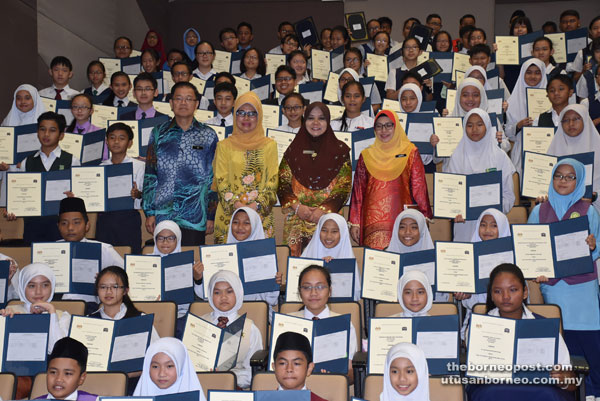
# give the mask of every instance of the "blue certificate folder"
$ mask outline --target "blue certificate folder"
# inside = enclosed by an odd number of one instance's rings
[[[88,211],[105,211],[132,210],[134,207],[134,200],[131,196],[131,190],[133,186],[133,163],[122,163],[103,166],[96,166],[91,168],[104,168],[104,210],[94,210],[88,202]],[[70,172],[70,178],[76,177],[79,171],[83,171],[88,167],[74,167]],[[86,201],[85,196],[75,193],[75,196],[80,196]]]
[[[279,291],[280,287],[276,282],[275,275],[277,271],[276,244],[273,238],[260,240],[243,242],[233,244],[206,246],[201,246],[201,256],[211,248],[234,245],[237,247],[238,269],[238,273],[241,281],[242,281],[245,294],[252,294],[275,291]],[[273,271],[273,277],[268,279],[253,281],[248,280],[245,276],[245,270],[249,268],[251,262],[258,261],[263,264],[264,269],[269,269]],[[207,294],[208,280],[204,280],[204,285],[205,294]],[[264,260],[253,258],[264,257]]]
[[[37,173],[21,172],[7,172],[7,193],[10,194],[13,190],[10,185],[11,177],[21,174],[27,174],[31,179],[31,187],[40,187],[41,203],[41,216],[54,216],[58,215],[61,198],[67,197],[62,192],[70,189],[70,178],[71,174],[70,170],[60,170],[58,171],[53,171]],[[58,194],[47,190],[47,188],[56,188],[57,184],[62,187]]]
[[[466,181],[460,181],[459,185],[461,185],[466,193],[466,216],[462,216],[467,220],[477,220],[482,212],[489,208],[494,208],[502,211],[502,199],[503,195],[502,180],[502,171],[492,171],[490,172],[476,174],[464,175]],[[471,200],[471,193],[475,187],[492,185],[496,183],[499,187],[495,192],[499,194],[494,203],[489,204],[479,205],[479,202],[472,204],[476,200]],[[434,208],[434,216],[444,218],[454,218],[457,216],[439,216]],[[434,172],[434,188],[436,179],[435,176],[440,174],[449,175],[454,173],[442,173]],[[434,189],[434,206],[436,203],[436,197],[437,193]],[[456,188],[457,192],[462,189]]]
[[[498,265],[504,263],[514,263],[514,251],[512,237],[505,237],[492,240],[478,242],[472,243],[473,249],[471,255],[473,260],[475,284],[474,282],[475,293],[486,293],[489,280],[489,274]],[[452,244],[458,244],[458,242],[452,242],[436,241],[436,245],[445,243]],[[457,289],[449,292],[466,292],[461,289]],[[436,282],[441,281],[436,276]],[[436,267],[438,265],[436,259]]]
[[[111,397],[99,396],[98,399],[100,401],[113,401],[134,400],[138,400],[171,401],[199,401],[200,391],[196,390],[197,391],[181,392],[170,394],[161,395],[153,396],[137,396],[115,397]]]
[[[212,390],[208,390],[208,401],[217,399],[221,400],[225,399],[230,400],[239,400],[248,401],[250,398],[254,401],[311,401],[311,390],[290,390],[282,391],[276,390],[254,391],[234,391]]]
[[[521,319],[517,320],[487,315],[483,316],[477,315],[472,315],[469,327],[468,339],[468,344],[473,344],[472,337],[472,326],[477,324],[479,329],[484,328],[486,323],[492,323],[496,326],[506,325],[503,331],[508,334],[512,330],[514,321],[513,348],[513,365],[518,365],[535,366],[537,358],[529,353],[528,358],[524,359],[519,357],[519,346],[524,347],[529,340],[554,340],[554,348],[552,349],[537,347],[540,355],[543,359],[544,352],[551,352],[553,356],[546,356],[544,359],[553,361],[547,365],[553,365],[557,363],[558,359],[558,347],[559,341],[560,319],[556,318],[547,318]],[[541,377],[549,377],[549,371],[536,369],[524,369],[517,372],[513,372],[512,377],[528,378]],[[494,349],[493,345],[494,337],[492,332],[488,340],[482,340],[489,345],[489,349],[479,350],[473,351],[472,347],[467,347],[467,365],[471,364],[470,360],[471,352],[477,352],[478,354],[503,353],[501,349]],[[477,321],[478,317],[485,317],[487,322]],[[485,376],[485,371],[480,371],[478,376]],[[495,365],[494,361],[491,357],[489,365]],[[467,376],[474,376],[467,371]],[[526,352],[523,348],[521,352]],[[524,340],[519,344],[520,340]]]
[[[360,155],[363,150],[375,142],[375,137],[374,128],[369,128],[367,129],[359,130],[351,132],[352,142],[352,148],[351,152],[352,160],[352,170],[355,171]]]
[[[301,271],[297,271],[290,275],[290,269],[294,269],[298,267],[289,263],[289,259],[300,259],[305,260],[309,263],[325,267],[330,273],[332,282],[332,294],[329,298],[329,302],[350,302],[354,301],[354,292],[355,284],[357,279],[356,274],[356,259],[352,258],[346,259],[332,259],[329,263],[321,259],[301,258],[288,258],[287,276],[288,280],[286,284],[287,288],[293,285],[296,290],[300,284],[296,281],[292,281],[290,277],[299,277]],[[286,290],[286,302],[298,302],[298,298],[295,298],[296,295],[294,290],[294,298],[291,297],[292,291]]]
[[[184,252],[174,253],[163,257],[156,255],[125,255],[125,271],[130,267],[134,267],[137,261],[142,261],[144,268],[160,270],[161,278],[160,288],[153,289],[162,301],[172,301],[178,304],[184,304],[194,302],[193,281],[193,277],[194,251],[186,251]],[[139,284],[135,282],[138,275],[130,273],[129,279],[133,288]],[[151,299],[144,297],[135,300],[156,300],[154,294]],[[136,258],[136,262],[129,260],[132,257]],[[186,286],[180,286],[185,281]]]
[[[19,163],[26,157],[35,153],[40,149],[40,144],[37,135],[37,124],[29,124],[25,125],[12,127],[3,127],[3,132],[0,133],[4,141],[11,142],[13,143],[13,151],[11,156],[6,160],[0,160],[0,161],[10,165]]]
[[[587,44],[588,30],[584,27],[573,31],[565,32],[565,36],[567,55],[567,62],[572,62],[574,61],[579,50],[583,49]]]
[[[95,166],[100,164],[102,160],[105,145],[106,131],[104,128],[96,131],[84,134],[70,133],[79,137],[75,140],[81,142],[81,152],[78,154],[73,155],[80,160],[82,166]]]
[[[407,113],[406,126],[406,133],[408,137],[415,145],[419,151],[420,154],[433,154],[433,147],[429,141],[430,136],[434,133],[433,118],[436,114],[428,112],[418,113]]]
[[[48,344],[48,335],[50,324],[50,314],[15,314],[12,318],[6,317],[0,317],[0,325],[4,326],[3,349],[1,353],[1,367],[0,371],[12,372],[18,376],[34,376],[38,373],[46,371],[46,364]]]
[[[33,243],[31,247],[32,262],[37,263],[44,263],[50,266],[53,270],[56,276],[55,293],[70,293],[88,295],[96,295],[95,280],[97,274],[100,270],[102,258],[102,247],[101,243],[93,242],[68,242],[60,241],[58,242]],[[65,276],[64,266],[57,266],[58,261],[64,257],[69,259],[69,263],[68,276]],[[43,252],[41,248],[53,246],[53,251]],[[68,251],[63,249],[68,244]],[[65,255],[69,251],[70,255]]]
[[[0,263],[0,309],[4,309],[7,299],[7,291],[9,283],[8,276],[9,278],[10,261],[6,260],[2,260]]]
[[[459,330],[459,315],[444,315],[445,316],[401,317],[369,318],[369,338],[378,337],[377,332],[382,330],[385,325],[397,323],[403,320],[412,320],[412,330],[410,334],[412,343],[422,348],[426,354],[429,372],[431,375],[438,375],[457,374],[457,372],[448,369],[448,365],[452,363],[459,364],[459,343],[460,339]],[[419,343],[426,338],[422,335],[421,340],[419,334],[424,332],[439,332],[447,343],[445,343],[446,349],[440,349],[436,350],[437,354],[428,352],[428,349],[431,344]],[[383,346],[388,346],[388,350],[378,349],[372,349],[372,341],[369,341],[367,368],[368,374],[375,373],[384,373],[382,372],[372,372],[372,354],[375,353],[387,352],[395,343],[383,344]],[[402,327],[402,330],[408,330],[408,327]],[[454,335],[449,333],[456,333],[454,341]]]
[[[190,352],[190,357],[196,371],[202,371],[205,369],[212,371],[228,371],[236,366],[246,318],[246,314],[242,315],[224,328],[220,328],[216,325],[193,314],[188,313],[185,318],[184,330],[182,340],[186,344],[193,344],[193,348]],[[212,353],[214,350],[206,350],[207,346],[211,346],[212,342],[205,342],[198,338],[204,335],[208,335],[207,332],[211,333],[212,338],[216,338],[215,329],[219,332],[219,338],[218,347],[214,361],[211,361],[209,366],[205,365],[207,359],[203,359],[203,363],[200,366],[196,364],[195,357],[198,354]]]
[[[303,335],[309,339],[311,344],[313,355],[314,369],[319,372],[323,369],[329,372],[334,373],[347,374],[348,369],[350,334],[351,326],[351,315],[347,314],[311,321],[300,317],[285,315],[274,312],[272,321],[277,330],[271,330],[271,340],[270,344],[276,344],[277,338],[273,333],[276,331],[281,334],[281,326],[285,327],[285,324],[281,323],[281,319],[285,319],[290,326],[288,331],[295,331]],[[336,333],[342,332],[346,330],[345,352],[345,356],[337,359],[329,360],[324,360],[318,355],[324,353],[323,348],[333,346],[326,336]],[[307,322],[312,328],[312,332],[305,328],[294,327],[288,322],[297,320],[301,322],[303,327]],[[273,360],[273,354],[271,350],[270,360],[268,365],[271,370]],[[293,330],[298,329],[299,331]]]
[[[104,350],[108,355],[106,366],[93,366],[94,370],[99,371],[121,371],[126,372],[141,371],[143,367],[144,355],[146,350],[150,344],[154,318],[154,314],[149,314],[120,320],[116,320],[110,321],[113,325],[112,337],[109,350]],[[93,323],[98,319],[94,317],[72,316],[69,332],[69,336],[78,339],[85,344],[86,340],[91,341],[85,333],[85,325],[89,324],[89,331],[94,329]],[[133,346],[138,352],[126,356],[121,354],[124,348],[132,348]],[[130,359],[124,358],[134,356]],[[104,331],[109,330],[105,327]]]
[[[557,243],[563,240],[557,236],[585,231],[585,236],[589,235],[589,221],[587,216],[580,216],[582,217],[573,218],[548,224],[535,224],[539,226],[545,225],[549,226],[550,236],[549,240],[551,244],[552,252],[553,266],[547,267],[554,271],[555,278],[561,278],[581,274],[590,273],[594,271],[594,266],[590,250],[585,256],[577,255],[573,258],[557,260],[558,255],[556,247]],[[514,235],[513,240],[515,244],[515,255],[517,255],[519,237]],[[539,234],[544,237],[544,232]],[[514,232],[512,225],[510,230]],[[528,278],[536,278],[534,277],[525,277]],[[580,241],[584,241],[581,237]]]

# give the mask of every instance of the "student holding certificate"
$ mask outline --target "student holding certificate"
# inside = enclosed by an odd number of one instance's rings
[[[361,108],[366,99],[363,85],[360,82],[352,81],[347,83],[346,83],[342,89],[342,102],[345,107],[344,113],[342,114],[341,118],[333,120],[330,125],[334,131],[352,132],[373,127],[373,118],[361,112]]]
[[[556,63],[552,57],[554,53],[553,44],[552,40],[545,36],[542,36],[534,41],[532,45],[532,56],[544,62],[546,69],[546,73],[549,79],[554,76],[561,74],[567,74],[562,63],[556,66]]]
[[[98,310],[88,315],[90,317],[112,320],[117,320],[130,318],[145,315],[137,309],[131,300],[128,294],[129,290],[129,282],[127,274],[123,268],[115,266],[109,266],[101,271],[97,276],[95,284],[96,292],[100,302]],[[160,338],[154,326],[152,330],[151,343]]]
[[[71,99],[71,111],[74,118],[71,124],[66,129],[67,132],[83,134],[100,130],[100,128],[92,124],[90,120],[91,116],[93,113],[93,99],[90,95],[82,93],[75,96]],[[105,147],[104,150],[103,159],[108,158],[108,151]]]
[[[433,217],[427,191],[424,168],[418,151],[415,145],[409,141],[398,120],[396,113],[384,109],[375,118],[375,143],[361,152],[356,169],[353,186],[349,221],[351,225],[350,233],[355,242],[376,249],[384,249],[389,245],[396,216],[404,209],[404,205],[417,204],[418,210],[427,217]]]
[[[251,80],[260,78],[265,75],[266,71],[266,66],[263,54],[258,48],[252,47],[245,51],[240,68],[241,73],[240,77],[246,79]]]
[[[355,47],[352,47],[344,52],[344,69],[339,74],[339,84],[338,97],[341,105],[342,98],[341,91],[344,84],[350,81],[350,78],[358,82],[360,78],[364,76],[364,70],[362,62],[362,55],[359,49]],[[371,102],[374,112],[378,111],[382,103],[381,95],[376,85],[372,85],[370,95],[368,96]],[[345,72],[349,72],[349,76],[344,77]]]
[[[235,273],[225,270],[221,270],[213,275],[210,280],[208,288],[209,288],[208,301],[214,311],[201,317],[201,318],[222,328],[227,326],[232,323],[240,317],[239,310],[243,306],[244,293],[242,284],[239,278]],[[246,317],[242,333],[242,337],[237,356],[237,361],[235,366],[232,370],[237,378],[237,385],[243,389],[246,389],[250,387],[252,376],[250,364],[250,359],[254,353],[262,348],[261,333],[252,320]]]
[[[215,58],[215,51],[213,46],[210,42],[206,41],[200,41],[196,46],[194,51],[195,55],[195,60],[197,64],[197,68],[193,71],[193,75],[205,81],[209,80],[216,74],[216,70],[213,69],[212,64]]]
[[[600,348],[600,305],[597,273],[593,272],[559,279],[548,279],[542,276],[537,281],[541,282],[541,291],[545,302],[559,305],[562,311],[565,340],[571,352],[580,354],[585,353],[590,365],[590,382],[587,387],[589,393],[600,397],[600,356],[597,352]],[[585,192],[585,167],[577,160],[566,158],[557,163],[552,171],[553,179],[548,191],[548,200],[536,206],[529,216],[528,223],[550,223],[586,215],[589,220],[589,235],[586,240],[592,252],[592,259],[596,262],[600,253],[600,217],[595,208],[582,198]]]
[[[432,287],[424,273],[418,270],[411,270],[404,273],[398,282],[398,297],[399,303],[403,311],[389,317],[412,317],[429,316],[429,311],[432,307],[433,299]]]
[[[296,73],[296,81],[294,86],[309,82],[310,80],[307,70],[308,60],[306,56],[303,51],[299,50],[295,50],[289,54],[288,59],[288,65],[294,69]]]
[[[501,264],[491,272],[487,293],[486,311],[488,315],[512,319],[542,319],[544,318],[531,312],[525,305],[528,294],[528,289],[522,271],[515,264]],[[570,370],[553,370],[549,375],[560,381],[556,386],[548,385],[537,385],[533,386],[509,384],[468,385],[466,389],[470,400],[476,401],[494,399],[502,399],[525,400],[533,399],[556,400],[569,400],[573,398],[571,392],[575,390],[575,384],[562,384],[566,378],[573,379],[575,374]],[[570,355],[562,335],[559,334],[558,356],[557,364],[565,367],[570,367]]]
[[[520,73],[511,95],[508,101],[508,108],[506,114],[506,126],[505,124],[506,135],[514,144],[511,153],[511,159],[518,173],[522,175],[522,128],[525,126],[533,126],[533,119],[528,115],[527,98],[527,88],[545,89],[547,84],[547,78],[544,63],[538,59],[532,58],[523,63]]]
[[[305,111],[305,99],[300,93],[292,92],[285,97],[282,102],[282,111],[287,120],[287,124],[279,126],[277,130],[294,133],[298,133],[302,125],[303,116]]]
[[[497,140],[493,133],[491,122],[488,113],[479,108],[474,108],[466,114],[463,120],[464,135],[451,157],[447,166],[444,166],[444,172],[460,174],[474,174],[492,171],[502,171],[502,208],[504,213],[509,213],[514,203],[515,197],[513,187],[513,175],[515,171],[506,153],[497,146]],[[464,216],[457,215],[455,219],[454,230],[454,241],[469,241],[475,228],[475,221],[465,221]]]
[[[398,253],[407,253],[433,249],[434,245],[428,228],[425,216],[417,210],[409,208],[400,213],[395,220],[392,232],[392,237],[386,251]]]
[[[21,85],[15,90],[14,95],[13,103],[9,112],[2,122],[1,126],[17,126],[31,124],[36,124],[39,116],[46,111],[45,106],[36,88],[28,84]]]
[[[347,223],[343,216],[337,213],[329,213],[324,215],[319,219],[315,233],[301,255],[304,258],[322,259],[329,263],[333,259],[354,259],[355,257],[352,247]],[[359,302],[361,289],[360,276],[358,267],[359,266],[355,265],[355,274],[354,300]]]
[[[533,126],[540,127],[545,127],[558,128],[560,125],[560,121],[559,116],[564,108],[570,104],[570,99],[573,94],[573,81],[567,74],[558,74],[549,78],[546,90],[552,107],[549,111],[540,114],[533,123]]]
[[[298,291],[304,307],[300,310],[289,315],[311,320],[325,319],[330,317],[339,316],[339,314],[330,310],[327,304],[332,293],[332,285],[331,276],[327,268],[316,265],[310,265],[303,270],[300,274],[298,282]],[[348,356],[349,360],[348,377],[351,384],[353,380],[352,358],[357,351],[357,340],[355,327],[350,322],[349,351]],[[348,328],[340,328],[345,330]],[[274,357],[275,362],[277,357]]]
[[[191,391],[199,391],[199,401],[206,401],[202,387],[190,359],[187,349],[181,341],[175,338],[165,337],[155,342],[149,346],[145,354],[142,374],[133,393],[133,397],[154,396],[181,393]]]
[[[390,348],[386,356],[383,383],[383,391],[380,396],[380,401],[429,400],[429,374],[427,362],[424,352],[416,345],[409,343],[399,343]]]
[[[275,204],[278,179],[278,167],[277,146],[274,140],[267,138],[262,124],[263,112],[259,97],[253,92],[247,92],[237,99],[234,106],[234,118],[233,133],[223,141],[219,141],[216,149],[214,165],[214,177],[213,184],[216,188],[219,200],[215,220],[215,244],[225,243],[231,217],[234,211],[240,207],[247,206],[257,211],[262,219],[266,238],[274,237],[273,227],[274,221],[272,208]]]
[[[592,188],[594,193],[600,193],[600,137],[598,131],[596,130],[585,106],[578,104],[572,104],[564,108],[560,114],[559,118],[560,124],[548,149],[548,154],[556,156],[565,156],[593,151],[594,153],[594,163]],[[597,210],[600,210],[600,200],[597,199],[594,204]]]
[[[312,238],[320,218],[327,213],[336,213],[340,211],[348,199],[351,190],[352,172],[348,146],[336,137],[330,125],[330,113],[328,107],[319,101],[309,105],[306,109],[302,126],[294,139],[284,154],[279,167],[279,181],[278,194],[283,210],[287,215],[284,225],[284,243],[290,247],[291,256],[299,256]]]
[[[54,309],[56,308],[50,303],[53,299],[55,283],[55,276],[51,268],[44,264],[34,263],[24,267],[17,272],[12,281],[16,284],[16,290],[22,305],[13,305],[9,306],[5,309],[0,310],[0,315],[12,317],[16,314],[26,314],[31,313],[35,314],[46,313],[50,314],[50,327],[48,341],[48,353],[51,352],[56,342],[67,335],[69,331],[71,316],[68,312]]]
[[[88,64],[87,69],[87,76],[91,86],[83,90],[83,93],[94,97],[93,98],[95,103],[102,103],[105,98],[111,93],[110,88],[104,84],[104,82],[106,75],[106,69],[103,63],[97,60],[93,60]]]
[[[398,98],[399,92],[401,75],[405,72],[417,66],[418,62],[418,57],[421,55],[422,51],[420,47],[420,42],[414,37],[409,37],[402,43],[402,62],[399,68],[395,70],[393,69],[389,71],[388,78],[385,86],[386,94],[386,98],[394,100]]]

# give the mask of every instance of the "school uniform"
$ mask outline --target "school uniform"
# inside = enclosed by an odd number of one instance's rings
[[[100,319],[111,320],[120,320],[124,318],[128,310],[127,306],[122,301],[119,312],[113,317],[111,317],[104,312],[104,307],[100,305],[100,308],[87,316]],[[151,343],[153,343],[159,339],[160,337],[157,332],[153,325],[151,335]],[[142,316],[146,314],[140,312],[140,313],[130,317]]]
[[[93,97],[98,97],[107,96],[111,93],[111,89],[103,83],[101,83],[101,84],[97,89],[92,86],[84,89],[83,93],[89,95]]]
[[[86,121],[83,125],[78,124],[74,119],[69,127],[67,127],[66,131],[69,132],[81,134],[85,134],[97,131],[102,129],[92,124],[90,120]],[[104,148],[103,153],[102,160],[105,160],[109,158],[109,153],[108,148],[104,142]]]
[[[374,124],[374,119],[369,116],[364,114],[360,114],[359,116],[352,118],[346,117],[346,132],[351,132],[364,129],[372,128]],[[331,121],[331,128],[335,131],[340,131],[342,126],[342,119],[336,119]]]
[[[581,104],[587,106],[589,113],[589,115],[592,120],[600,118],[600,88],[593,75],[592,71],[586,71],[581,77],[577,83],[577,97],[583,98]],[[596,128],[600,134],[600,124],[596,124]]]
[[[100,398],[98,395],[92,394],[81,390],[77,390],[64,398],[64,400],[75,401],[96,401]],[[54,397],[49,393],[41,396],[34,399],[54,399]]]
[[[410,70],[402,60],[399,68],[390,70],[388,76],[388,78],[385,84],[384,91],[391,90],[396,91],[400,89],[402,85],[402,78],[406,72]],[[432,93],[432,91],[427,85],[423,85],[422,94],[423,98],[426,99],[426,96]]]
[[[281,45],[278,45],[268,51],[267,54],[280,54],[278,55],[284,54],[282,49]]]
[[[208,72],[205,74],[201,72],[197,67],[193,72],[193,75],[203,80],[207,81],[212,79],[215,74],[216,76],[216,70],[212,69]]]
[[[310,401],[327,401],[311,391],[310,394]],[[286,390],[282,388],[280,384],[277,389],[277,391],[284,391]],[[301,390],[305,390],[303,391],[309,390],[306,386],[305,384]]]
[[[30,124],[37,124],[37,120],[40,115],[46,111],[45,106],[36,88],[28,84],[21,84],[14,92],[12,105],[9,112],[2,122],[1,126],[18,126]],[[16,105],[16,97],[18,92],[25,91],[29,93],[33,101],[34,105],[32,109],[24,113],[25,112],[20,111]]]
[[[254,74],[251,78],[247,76],[245,72],[241,74],[240,73],[240,78],[242,78],[250,80],[254,80],[262,77],[262,75],[257,73]]]
[[[545,112],[539,115],[533,122],[533,126],[538,127],[550,127],[557,128],[560,123],[559,115],[553,107],[551,110]]]
[[[592,41],[588,36],[586,44],[587,42],[587,46],[579,50],[576,55],[575,59],[571,62],[566,63],[566,67],[565,68],[567,72],[583,72],[584,56],[585,52],[585,56],[592,55],[591,50],[590,52],[589,46]]]
[[[383,379],[383,388],[379,399],[380,401],[425,400],[429,400],[429,375],[427,361],[424,352],[416,345],[409,343],[398,343],[390,348],[386,355]],[[409,360],[414,367],[414,372],[417,376],[417,385],[411,393],[405,396],[401,395],[392,384],[390,374],[390,367],[393,361],[399,358],[405,358]]]
[[[40,151],[31,156],[26,157],[21,163],[19,168],[16,165],[10,166],[10,171],[31,172],[42,172],[64,170],[71,169],[72,166],[80,166],[80,161],[75,157],[69,153],[61,150],[59,145],[48,155]],[[52,242],[61,238],[57,223],[57,216],[41,216],[37,217],[24,217],[24,228],[23,241],[27,246],[33,242]]]
[[[164,116],[164,114],[157,111],[152,106],[147,110],[143,110],[138,106],[136,110],[125,113],[119,118],[122,120],[144,120],[142,119]]]
[[[80,93],[80,92],[76,90],[71,88],[67,85],[61,89],[57,89],[54,83],[51,87],[45,88],[39,91],[40,96],[53,99],[68,100],[72,99],[76,95]]]
[[[122,99],[118,98],[114,93],[111,93],[102,104],[103,105],[117,107],[138,107],[137,103],[130,101],[128,97],[126,97]]]
[[[233,126],[233,113],[229,113],[228,115],[224,117],[219,113],[217,113],[214,117],[206,121],[205,123],[208,124],[212,125],[229,127]]]
[[[134,204],[134,209],[102,212],[98,214],[96,226],[96,239],[99,241],[109,243],[114,246],[130,246],[132,254],[140,254],[142,245],[141,222],[141,216],[139,212],[141,208],[141,199],[135,199]],[[133,163],[133,179],[136,184],[139,191],[143,191],[143,185],[145,169],[145,163],[137,159],[133,159],[129,157],[125,157],[121,163]],[[112,165],[113,163],[111,159],[103,160],[101,165]]]

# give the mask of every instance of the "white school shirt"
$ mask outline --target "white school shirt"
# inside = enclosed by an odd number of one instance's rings
[[[130,101],[131,100],[127,97],[126,97],[122,99],[119,98],[115,95],[113,102],[113,106],[115,107],[119,107],[119,100],[120,102],[121,100],[122,104],[120,107],[126,107],[129,105]]]
[[[558,114],[553,107],[552,109],[551,107],[552,120],[555,127],[559,127],[558,126],[560,123],[559,115]],[[533,123],[534,128],[539,126],[539,118],[541,117],[537,116]]]
[[[339,316],[339,313],[331,312],[327,304],[323,311],[317,315],[315,315],[306,308],[289,314],[289,315],[293,316],[300,317],[310,320],[314,317],[321,319],[325,319],[330,317]],[[351,321],[350,325],[350,329],[349,358],[351,361],[357,350],[357,345],[356,330]]]
[[[257,79],[262,77],[262,75],[257,73],[253,76],[251,78],[247,76],[245,72],[240,75],[240,78],[249,79],[247,80],[252,80]]]
[[[101,270],[109,266],[116,266],[124,268],[124,261],[123,259],[114,248],[112,245],[98,241],[84,238],[79,242],[97,243],[101,243],[101,264],[100,268]],[[93,302],[98,303],[98,298],[95,296],[80,294],[63,294],[62,299],[65,300],[82,300],[86,302]],[[56,242],[66,242],[62,239]]]
[[[582,76],[577,82],[576,87],[576,95],[581,98],[588,100],[589,93],[588,90],[587,80]],[[594,80],[594,85],[596,93],[596,98],[598,98],[598,93],[600,90],[599,86],[595,78]]]
[[[143,186],[145,170],[145,162],[137,159],[133,159],[127,156],[126,156],[121,163],[133,163],[133,180],[136,184],[139,191],[143,191]],[[134,209],[141,210],[141,199],[134,199]],[[102,161],[99,165],[112,165],[113,163],[110,158]]]
[[[372,117],[362,114],[354,118],[346,118],[346,123],[347,127],[346,132],[352,132],[357,130],[364,129],[373,128],[374,123],[374,119]],[[337,119],[332,121],[331,122],[331,126],[334,131],[340,131],[342,123],[341,119]]]
[[[123,303],[121,303],[119,312],[113,317],[111,317],[104,312],[104,307],[100,306],[98,310],[102,319],[111,320],[115,321],[116,320],[120,320],[124,317],[127,312],[127,306]],[[153,324],[151,335],[151,344],[161,338],[160,337],[157,332]],[[140,314],[145,316],[145,313]]]
[[[293,133],[298,133],[298,132],[300,128],[301,127],[293,128],[288,125],[287,124],[277,127],[277,130],[282,131]]]
[[[62,152],[60,146],[57,146],[48,156],[44,153],[40,151],[36,152],[32,157],[40,156],[42,163],[46,171],[50,171],[50,168],[57,158],[59,158]],[[8,171],[13,171],[26,172],[26,163],[30,156],[28,156],[20,163],[20,167],[17,167],[17,165],[11,165]],[[81,166],[79,159],[73,156],[71,166]]]
[[[575,58],[572,62],[568,62],[566,65],[565,70],[568,72],[582,72],[583,70],[583,66],[584,62],[583,57],[583,49],[580,49],[577,53]],[[590,44],[592,40],[591,40],[588,36],[586,44],[587,42],[586,47]]]
[[[206,81],[210,79],[213,75],[216,75],[216,70],[212,69],[207,73],[205,74],[201,72],[197,67],[193,72],[193,74]]]
[[[67,84],[60,93],[62,100],[69,100],[76,95],[80,93],[80,92],[76,90],[69,87]],[[53,84],[52,86],[39,90],[39,95],[43,97],[54,99],[57,93],[56,90],[56,86]]]
[[[93,91],[95,90],[97,91],[97,95],[99,95],[103,93],[106,89],[109,89],[109,87],[105,85],[103,84],[105,83],[101,83],[99,87],[98,88],[94,88],[93,85],[90,88],[93,94]]]
[[[231,113],[225,117],[222,116],[221,114],[217,112],[217,115],[206,121],[206,124],[216,125],[217,126],[221,126],[221,121],[223,118],[225,119],[225,127],[228,127],[233,126],[233,113]]]
[[[388,77],[384,88],[386,91],[389,90],[397,90],[396,87],[396,70],[398,69],[391,69],[388,74]],[[404,71],[408,71],[409,70],[404,62],[404,60],[402,60],[400,65],[401,66],[397,67]]]
[[[283,49],[282,51],[281,45],[277,45],[277,46],[268,51],[267,54],[283,54]]]

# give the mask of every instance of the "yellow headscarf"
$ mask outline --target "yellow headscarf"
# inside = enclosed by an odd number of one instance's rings
[[[265,136],[265,131],[262,124],[263,114],[262,106],[260,100],[256,94],[252,92],[247,92],[236,100],[234,107],[233,124],[233,129],[232,134],[224,141],[228,141],[235,149],[243,151],[260,149],[266,145],[271,139]],[[258,112],[256,128],[252,131],[244,134],[236,125],[236,111],[245,104],[249,104]]]
[[[407,164],[410,154],[415,146],[408,138],[404,130],[400,124],[397,115],[393,111],[387,110],[382,110],[376,115],[375,122],[383,115],[391,119],[394,123],[395,128],[393,137],[389,142],[385,143],[376,138],[375,143],[362,152],[363,159],[370,174],[375,178],[381,181],[390,181],[395,179],[401,175]]]

